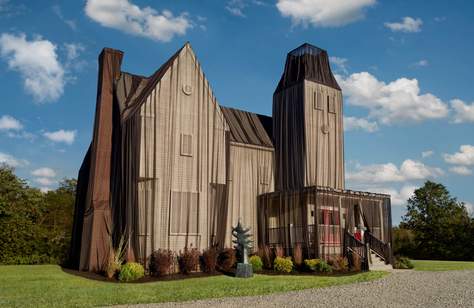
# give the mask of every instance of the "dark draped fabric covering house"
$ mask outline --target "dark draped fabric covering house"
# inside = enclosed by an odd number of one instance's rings
[[[344,179],[343,100],[341,90],[331,71],[327,52],[307,43],[288,53],[284,71],[273,95],[272,117],[220,106],[190,44],[186,44],[149,77],[121,71],[123,52],[105,48],[99,56],[98,92],[92,141],[79,171],[70,256],[71,266],[80,270],[99,271],[106,265],[113,250],[121,239],[126,240],[126,260],[147,264],[151,253],[158,249],[182,250],[186,247],[206,248],[211,246],[228,247],[232,246],[231,229],[239,220],[254,233],[255,246],[282,246],[290,256],[295,245],[301,245],[306,256],[325,258],[350,252],[363,254],[364,243],[354,238],[358,229],[365,229],[373,249],[390,262],[391,224],[390,196],[346,190]]]

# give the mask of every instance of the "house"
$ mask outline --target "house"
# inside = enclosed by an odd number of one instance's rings
[[[390,196],[345,190],[344,178],[343,101],[341,90],[330,69],[327,52],[306,43],[287,54],[285,69],[273,97],[273,117],[220,106],[189,42],[148,78],[121,71],[123,52],[107,48],[100,53],[97,101],[92,141],[79,172],[71,252],[72,266],[81,270],[97,271],[106,263],[112,246],[124,236],[127,240],[127,259],[146,263],[151,253],[160,248],[178,251],[186,247],[206,248],[212,245],[231,247],[231,228],[240,220],[254,232],[255,245],[281,245],[290,255],[295,245],[300,245],[308,257],[328,257],[334,255],[358,254],[367,259],[363,244],[355,238],[359,226],[366,229],[366,238],[375,253],[390,262],[391,224]]]

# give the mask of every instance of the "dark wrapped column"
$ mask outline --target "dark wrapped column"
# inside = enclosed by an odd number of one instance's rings
[[[79,268],[81,270],[100,271],[107,261],[110,249],[112,225],[111,216],[110,191],[112,146],[114,87],[114,82],[120,75],[120,68],[123,55],[121,51],[106,48],[100,53],[99,60],[98,89],[93,136],[90,152],[90,166],[88,186],[84,208],[84,213]]]

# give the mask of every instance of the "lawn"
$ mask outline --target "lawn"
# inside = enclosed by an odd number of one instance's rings
[[[439,271],[462,270],[474,270],[474,262],[464,261],[445,261],[423,260],[412,260],[415,270],[424,271]]]
[[[0,306],[9,306],[62,307],[69,306],[80,307],[121,304],[152,303],[235,296],[255,295],[322,287],[366,281],[380,278],[388,274],[384,272],[371,272],[335,277],[311,276],[293,276],[257,275],[249,279],[240,279],[222,275],[202,278],[196,278],[181,280],[152,282],[139,284],[135,283],[124,284],[91,280],[66,273],[58,266],[52,265],[33,265],[31,266],[0,266]]]

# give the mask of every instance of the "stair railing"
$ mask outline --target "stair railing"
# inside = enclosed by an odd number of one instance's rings
[[[367,248],[365,244],[357,239],[350,233],[347,230],[344,234],[344,254],[347,258],[350,266],[353,266],[353,255],[356,254],[360,258],[361,262],[361,271],[368,271],[369,269],[368,257],[367,252]]]
[[[391,248],[389,243],[385,243],[376,237],[371,233],[367,231],[365,232],[364,233],[364,242],[368,244],[370,249],[376,253],[379,257],[383,259],[386,264],[390,264],[392,263],[391,256]]]

